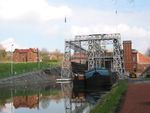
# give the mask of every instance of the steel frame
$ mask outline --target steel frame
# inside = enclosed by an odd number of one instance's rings
[[[109,59],[114,59],[111,61],[111,65],[113,65],[111,70],[118,73],[120,79],[122,79],[124,78],[123,73],[124,73],[123,62],[123,56],[121,46],[121,37],[119,33],[115,34],[99,34],[85,35],[81,35],[75,36],[75,40],[65,41],[65,47],[64,58],[62,66],[62,70],[61,77],[64,78],[69,79],[67,78],[72,78],[73,75],[71,71],[71,61],[72,59],[71,54],[71,50],[74,50],[74,53],[78,53],[87,55],[88,66],[88,70],[98,67],[105,67],[104,62]],[[67,84],[62,84],[62,91],[64,94],[64,101],[65,105],[66,113],[72,113],[71,94],[68,92],[71,92],[71,83]],[[109,45],[107,44],[112,44],[113,46],[113,54],[112,56],[108,56],[105,54],[106,50],[105,46]],[[109,42],[111,43],[108,43]]]
[[[123,74],[124,70],[123,65],[123,58],[121,46],[121,35],[118,33],[114,33],[116,34],[100,34],[82,35],[77,35],[74,40],[66,41],[65,42],[65,46],[64,59],[62,69],[62,78],[70,78],[72,77],[71,70],[70,62],[71,60],[71,49],[74,50],[74,53],[78,52],[82,54],[86,54],[87,55],[88,65],[88,70],[98,67],[105,67],[104,62],[105,62],[105,58],[107,58],[107,56],[105,54],[106,51],[105,46],[109,45],[107,44],[112,44],[113,46],[113,52],[112,59],[113,57],[112,65],[113,63],[112,71],[116,72],[119,74],[119,78],[123,79]],[[107,42],[111,42],[112,43],[107,43]]]

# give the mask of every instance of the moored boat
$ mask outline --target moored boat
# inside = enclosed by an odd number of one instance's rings
[[[84,73],[85,77],[85,83],[87,87],[91,87],[95,86],[93,87],[106,86],[110,86],[114,84],[118,78],[117,73],[113,72],[110,71],[104,68],[96,68],[91,70],[85,71],[85,75]]]
[[[117,73],[109,71],[108,69],[104,68],[96,68],[89,70],[87,70],[87,62],[86,64],[82,64],[74,62],[71,62],[72,67],[72,71],[74,74],[73,82],[75,86],[79,87],[80,86],[84,87],[83,86],[90,88],[88,87],[97,87],[106,86],[110,86],[114,84],[118,78],[118,77]]]

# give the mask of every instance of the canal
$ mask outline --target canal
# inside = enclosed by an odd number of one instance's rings
[[[102,95],[104,94],[109,90],[99,89],[90,88],[92,89],[79,88],[75,88],[72,84],[73,83],[66,83],[60,84],[57,83],[52,85],[46,84],[38,86],[34,85],[35,86],[29,86],[17,87],[1,88],[0,91],[0,113],[89,113],[90,109],[94,108],[93,107],[101,96]]]

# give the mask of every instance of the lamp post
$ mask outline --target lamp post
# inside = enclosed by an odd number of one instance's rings
[[[40,69],[40,55],[38,47],[37,50],[37,59],[38,65],[38,69]]]
[[[12,43],[11,46],[11,75],[13,75],[13,50],[12,50],[14,45]]]

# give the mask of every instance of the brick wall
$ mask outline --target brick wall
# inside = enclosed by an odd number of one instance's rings
[[[130,41],[123,41],[123,55],[124,63],[125,71],[128,72],[132,72],[133,71],[132,58],[132,42]]]
[[[145,56],[137,51],[132,49],[132,45],[131,41],[124,41],[123,44],[123,49],[124,55],[123,53],[124,57],[124,63],[125,71],[128,72],[129,72],[129,73],[134,71],[135,72],[142,73],[150,64],[150,58]]]
[[[29,48],[31,49],[15,49],[15,51],[13,53],[13,61],[16,62],[37,62],[38,60],[38,51],[35,49]]]
[[[87,57],[85,54],[80,53],[76,53],[72,55],[72,60],[70,61],[74,62],[81,63],[86,63]]]

